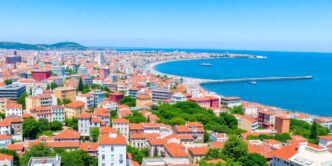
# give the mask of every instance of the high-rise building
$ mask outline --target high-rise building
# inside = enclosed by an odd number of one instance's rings
[[[37,81],[41,81],[46,79],[50,77],[51,75],[51,71],[47,70],[34,70],[30,73],[32,74],[32,78]]]
[[[24,85],[16,84],[11,84],[0,88],[0,98],[8,98],[12,100],[17,100],[20,95],[25,92],[26,92],[26,87]]]
[[[96,59],[98,66],[103,66],[101,65],[105,64],[106,60],[105,62],[104,54],[103,53],[99,53],[97,56],[97,59]]]

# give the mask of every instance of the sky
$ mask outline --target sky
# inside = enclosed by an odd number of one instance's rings
[[[9,41],[29,43],[52,43],[66,41],[73,41],[88,46],[129,47],[165,48],[193,48],[251,50],[305,51],[320,52],[332,52],[332,0],[198,0],[66,0],[0,0],[0,41]]]

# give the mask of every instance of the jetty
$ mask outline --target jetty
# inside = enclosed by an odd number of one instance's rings
[[[166,61],[161,61],[157,62],[151,63],[146,66],[148,71],[154,75],[172,77],[177,77],[182,78],[185,84],[192,85],[200,87],[200,85],[205,84],[222,83],[226,83],[245,82],[249,82],[256,81],[254,82],[261,81],[274,81],[293,80],[302,80],[313,79],[313,76],[277,76],[269,77],[249,78],[244,78],[224,79],[203,79],[199,78],[185,77],[174,75],[162,73],[154,69],[155,66],[161,63],[163,63]]]

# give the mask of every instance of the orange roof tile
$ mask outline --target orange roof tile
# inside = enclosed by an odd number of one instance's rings
[[[56,148],[65,148],[74,147],[79,148],[80,144],[80,142],[66,142],[60,141],[62,142],[48,142],[45,144],[49,147]]]
[[[110,135],[101,135],[103,136],[99,136],[98,142],[99,146],[100,144],[107,145],[126,145],[127,142],[125,137],[121,135],[117,135],[117,137],[113,137],[115,138],[108,136]]]
[[[84,142],[80,144],[80,149],[87,152],[92,151],[98,151],[98,144],[94,142]]]
[[[189,157],[188,153],[185,151],[185,147],[183,145],[176,143],[169,143],[165,145],[164,144],[165,149],[171,157]]]
[[[9,144],[8,146],[7,144],[7,149],[11,150],[18,151],[18,150],[23,151],[24,147],[23,144]]]
[[[211,148],[216,149],[220,149],[224,147],[225,142],[210,142],[209,145]]]
[[[74,101],[70,103],[65,105],[65,107],[71,108],[75,108],[84,107],[85,105],[85,103],[81,101]]]
[[[10,160],[13,160],[13,156],[5,154],[0,153],[0,161],[8,160],[12,161]]]
[[[71,138],[75,139],[79,139],[80,137],[80,133],[77,131],[71,129],[67,129],[62,131],[57,135],[53,137],[55,138],[53,139],[71,139]]]
[[[196,156],[200,155],[198,156],[206,155],[208,151],[208,147],[190,147],[192,148],[188,148],[188,150],[192,155]]]
[[[273,151],[269,154],[272,157],[277,157],[281,159],[286,161],[297,153],[297,148],[298,144],[294,144],[286,146],[285,146],[277,150]]]
[[[13,103],[8,103],[5,108],[6,109],[22,109],[22,105],[21,104]]]
[[[117,133],[117,130],[109,126],[104,126],[106,127],[100,127],[99,130],[100,135],[102,135],[112,133]]]
[[[118,118],[116,119],[112,119],[112,123],[128,123],[129,125],[129,121],[126,119],[122,118]]]

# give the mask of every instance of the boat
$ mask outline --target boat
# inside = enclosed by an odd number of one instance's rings
[[[258,83],[255,81],[251,81],[250,84],[256,85]]]
[[[209,63],[202,63],[199,65],[204,66],[213,66],[213,64]]]

